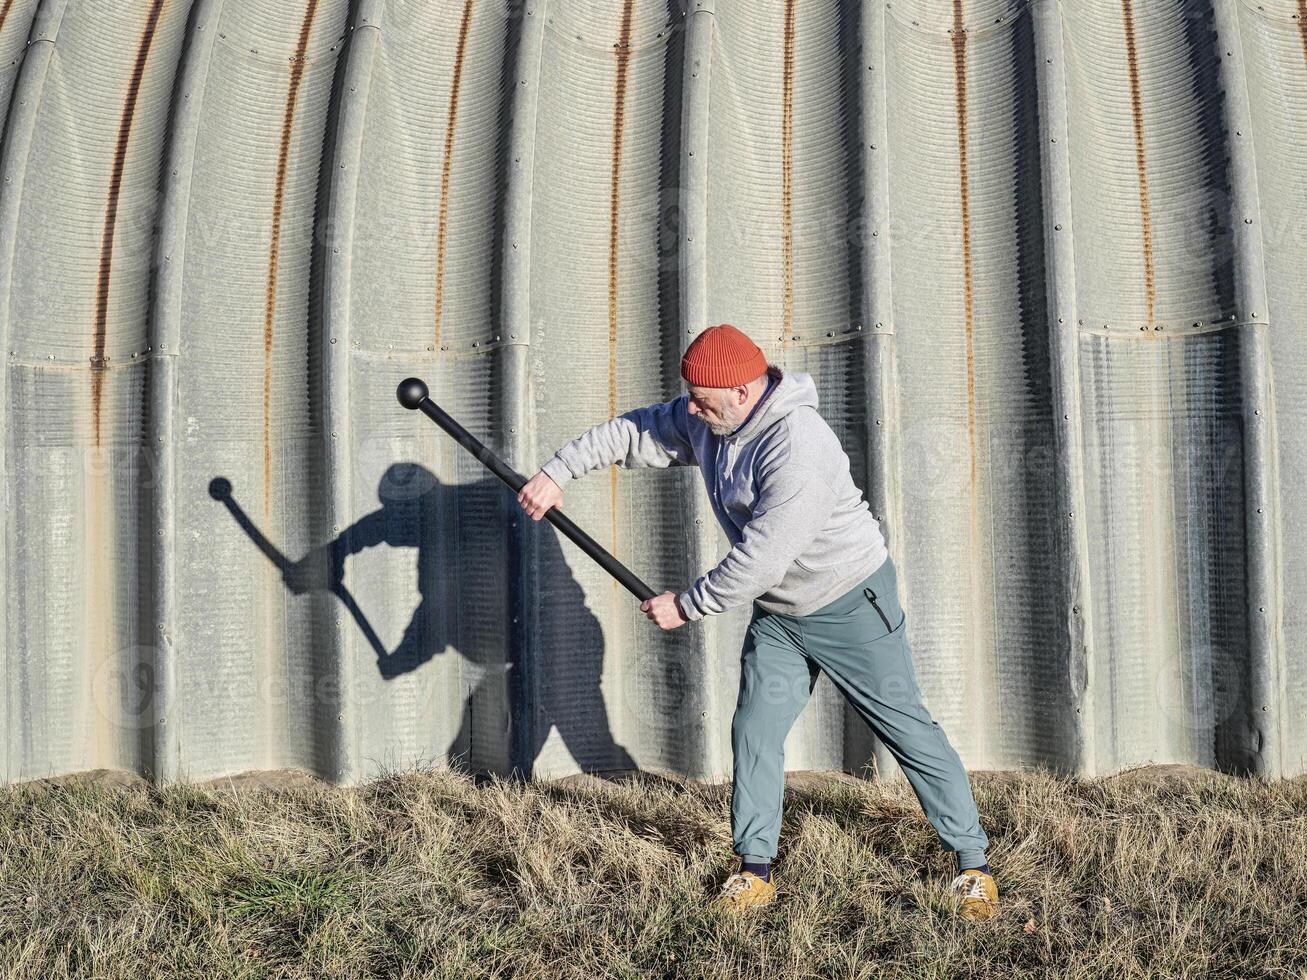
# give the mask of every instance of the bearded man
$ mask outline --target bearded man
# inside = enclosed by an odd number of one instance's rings
[[[730,549],[719,563],[682,592],[667,592],[641,603],[641,611],[664,631],[750,603],[752,615],[743,641],[739,692],[731,729],[733,757],[732,833],[741,868],[727,878],[713,904],[733,912],[770,904],[776,895],[771,863],[777,852],[783,800],[785,738],[823,672],[894,755],[945,849],[955,852],[958,872],[949,889],[961,898],[958,914],[967,919],[989,918],[998,908],[998,892],[984,854],[989,842],[980,822],[966,771],[946,735],[924,706],[913,668],[895,571],[877,522],[850,474],[849,460],[834,432],[818,412],[816,388],[810,375],[769,365],[763,353],[746,335],[727,323],[705,329],[686,349],[680,366],[688,391],[671,401],[635,409],[591,428],[559,449],[523,487],[517,500],[534,521],[561,503],[566,482],[609,464],[635,468],[697,465]]]

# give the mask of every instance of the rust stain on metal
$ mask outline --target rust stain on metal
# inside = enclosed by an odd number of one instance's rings
[[[272,360],[280,246],[286,184],[295,115],[304,73],[307,48],[319,0],[308,0],[295,52],[292,58],[287,98],[282,126],[275,187],[265,300],[263,406],[263,511],[265,520],[270,514],[272,474],[271,423]]]
[[[1155,322],[1156,291],[1149,193],[1146,164],[1144,118],[1134,21],[1133,0],[1122,0],[1122,11],[1124,26],[1135,144],[1135,151],[1139,190],[1145,287],[1147,336],[1155,336],[1152,328]]]
[[[630,56],[630,40],[635,0],[625,0],[616,52],[613,128],[610,174],[610,223],[608,265],[608,413],[610,418],[617,416],[618,271],[620,236],[620,196],[622,153]],[[617,532],[618,472],[616,467],[610,467],[611,550],[614,555],[618,552]]]
[[[103,387],[106,362],[105,354],[112,275],[112,263],[118,213],[131,132],[145,70],[160,16],[166,0],[153,0],[143,30],[121,115],[112,167],[100,253],[96,294],[93,343],[94,351],[91,362],[92,407],[94,444],[99,447],[101,438]],[[6,3],[0,19],[0,28],[10,9],[10,3]]]
[[[434,319],[434,330],[435,350],[440,351],[442,328],[444,273],[448,214],[448,207],[459,98],[465,55],[475,0],[466,0],[462,13],[454,65],[446,124],[438,218],[436,283]]]
[[[12,7],[14,0],[4,0],[3,7],[0,7],[0,31],[2,31],[6,22]]]
[[[1297,23],[1304,56],[1304,61],[1307,62],[1307,0],[1298,0],[1297,5]]]
[[[795,26],[798,0],[785,0],[782,84],[782,116],[781,155],[782,177],[781,225],[783,309],[782,342],[787,344],[793,328],[793,239],[792,214],[793,122],[793,110]]]
[[[971,526],[973,541],[977,527],[975,406],[973,257],[971,240],[968,139],[966,53],[966,37],[963,4],[962,0],[953,0],[953,16],[952,45],[955,79],[955,109],[958,138],[961,237],[963,254],[964,322],[967,398],[968,449],[970,458]]]

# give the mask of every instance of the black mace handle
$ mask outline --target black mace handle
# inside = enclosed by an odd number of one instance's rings
[[[452,437],[517,494],[528,480],[506,464],[481,442],[430,399],[428,386],[419,378],[409,378],[400,383],[397,392],[399,403],[409,410],[420,410]],[[545,518],[593,559],[638,599],[643,601],[654,597],[655,592],[618,560],[555,507],[544,513]]]

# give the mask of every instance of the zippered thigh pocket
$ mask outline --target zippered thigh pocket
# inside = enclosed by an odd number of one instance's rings
[[[877,597],[875,591],[869,587],[864,588],[864,595],[875,609],[884,623],[887,630],[892,633],[895,627],[892,627],[888,618],[881,608],[877,601]]]

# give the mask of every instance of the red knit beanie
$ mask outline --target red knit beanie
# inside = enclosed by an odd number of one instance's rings
[[[748,383],[766,372],[768,364],[762,350],[746,335],[730,324],[720,324],[705,329],[690,343],[681,360],[681,375],[688,383],[703,387],[724,388]]]

